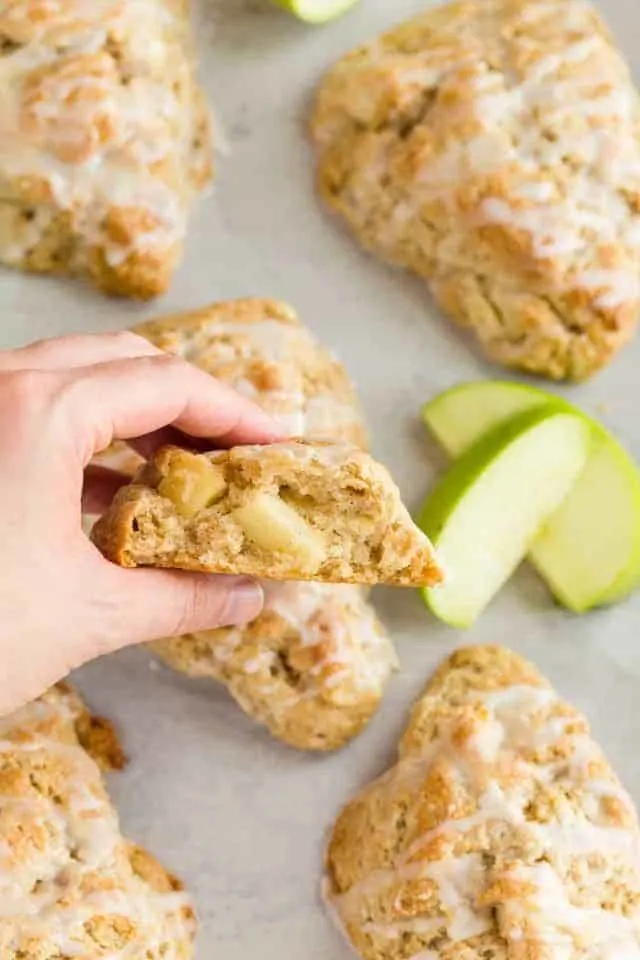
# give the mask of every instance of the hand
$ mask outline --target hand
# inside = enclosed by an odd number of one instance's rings
[[[135,334],[121,333],[45,340],[16,351],[0,352],[0,571],[0,715],[35,697],[81,663],[123,647],[155,638],[250,621],[259,614],[262,604],[261,587],[247,579],[144,569],[124,570],[105,561],[81,529],[82,507],[99,513],[125,478],[107,471],[86,470],[92,457],[116,439],[129,440],[144,456],[179,430],[209,447],[266,442],[282,437],[274,423],[252,403],[183,360],[166,355]]]

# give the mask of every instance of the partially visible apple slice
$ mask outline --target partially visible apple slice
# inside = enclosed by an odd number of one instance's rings
[[[424,600],[438,617],[452,626],[469,627],[524,557],[541,527],[566,497],[586,463],[590,452],[592,432],[584,418],[543,406],[540,410],[527,411],[483,437],[455,462],[438,484],[421,511],[417,522],[432,540],[446,574],[444,584],[423,591]]]
[[[315,24],[324,23],[336,18],[346,12],[358,0],[273,0],[277,5],[290,12],[300,19],[308,23]]]
[[[548,522],[529,552],[529,558],[557,598],[571,610],[581,612],[622,599],[640,583],[640,473],[635,463],[616,439],[598,423],[565,401],[543,390],[505,381],[479,381],[461,385],[445,392],[424,407],[423,414],[427,426],[449,454],[455,457],[463,453],[488,432],[496,429],[524,411],[548,407],[573,413],[589,423],[593,437],[593,449],[586,466],[569,495]]]
[[[563,402],[552,395],[539,389],[507,381],[491,381],[487,380],[464,383],[444,391],[424,406],[422,410],[423,418],[427,427],[447,453],[453,458],[459,457],[489,431],[509,422],[516,415],[556,402],[562,407]]]

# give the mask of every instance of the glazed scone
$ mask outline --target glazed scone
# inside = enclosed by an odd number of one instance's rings
[[[162,318],[139,325],[133,330],[163,350],[181,356],[250,398],[276,419],[291,436],[317,440],[343,440],[367,447],[366,431],[354,389],[344,368],[300,322],[294,310],[284,303],[254,298],[213,304],[197,311]]]
[[[267,727],[273,736],[294,747],[311,750],[336,750],[359,733],[375,712],[397,662],[393,645],[361,591],[350,585],[307,583],[266,584],[265,608],[260,617],[247,627],[219,629],[156,642],[150,646],[168,664],[192,677],[208,676],[222,682],[245,712]]]
[[[174,447],[162,447],[129,484],[118,491],[109,510],[92,529],[93,540],[107,558],[123,566],[155,566],[249,576],[273,580],[306,580],[363,584],[384,583],[405,586],[437,584],[442,577],[428,538],[414,525],[387,470],[359,448],[349,445],[296,440],[261,446],[244,446],[199,455]]]
[[[497,362],[554,378],[583,378],[603,366],[634,333],[640,299],[640,108],[628,69],[597,12],[584,0],[462,0],[437,6],[347,56],[328,73],[318,94],[312,130],[319,155],[319,182],[324,197],[345,218],[365,246],[426,278],[445,313],[475,332],[487,355]]]
[[[117,745],[106,724],[92,722],[79,696],[63,684],[8,717],[0,718],[0,956],[5,960],[99,960],[189,960],[193,955],[194,913],[178,882],[144,851],[122,839],[117,817],[106,793],[99,767],[85,747],[106,767],[121,759]]]
[[[194,78],[188,0],[102,0],[94,3],[77,0],[6,0],[0,8],[0,262],[32,271],[86,276],[106,292],[146,298],[162,293],[168,286],[182,247],[189,205],[211,176],[208,122],[203,96]]]
[[[260,618],[243,628],[214,630],[159,641],[149,646],[171,667],[192,677],[206,676],[223,683],[248,715],[265,725],[275,737],[302,750],[334,750],[359,733],[374,714],[397,662],[393,645],[358,586],[305,583],[265,584],[266,608]],[[291,307],[269,300],[245,299],[215,304],[198,311],[163,318],[137,326],[136,331],[161,349],[181,356],[249,396],[294,434],[352,442],[365,447],[366,431],[355,393],[345,370],[302,325]],[[142,459],[121,443],[95,458],[97,463],[133,476]],[[87,533],[95,518],[87,518]]]
[[[506,649],[480,647],[457,651],[438,671],[415,708],[400,746],[398,763],[346,807],[336,823],[328,848],[325,892],[329,904],[360,957],[369,960],[609,960],[640,956],[640,835],[634,805],[591,736],[586,719],[558,697],[534,667]]]

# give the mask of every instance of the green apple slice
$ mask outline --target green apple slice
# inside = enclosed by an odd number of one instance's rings
[[[459,457],[489,431],[507,423],[515,416],[555,401],[562,406],[562,401],[542,390],[507,381],[474,381],[459,385],[443,392],[423,407],[422,412],[426,426],[446,452],[453,458]]]
[[[529,558],[560,602],[577,613],[621,600],[631,592],[640,580],[640,480],[637,469],[623,449],[601,430],[595,436],[594,450],[590,456],[585,470],[567,499],[550,519],[529,552]]]
[[[592,427],[593,449],[586,466],[570,494],[551,518],[529,552],[529,557],[558,600],[577,613],[624,599],[640,582],[640,473],[634,461],[614,437],[599,424],[568,403],[545,391],[506,381],[479,381],[461,385],[443,393],[423,409],[426,425],[449,454],[459,456],[483,436],[526,410],[539,409],[545,405],[582,417]]]
[[[446,574],[444,584],[422,591],[430,610],[446,623],[459,627],[470,626],[523,559],[540,529],[568,494],[586,463],[591,447],[591,431],[588,422],[572,413],[550,410],[544,406],[511,419],[505,426],[490,432],[457,460],[437,485],[419,515],[418,523],[432,540]]]
[[[325,23],[340,16],[358,1],[356,0],[273,0],[277,5],[304,21],[311,24],[318,24]]]

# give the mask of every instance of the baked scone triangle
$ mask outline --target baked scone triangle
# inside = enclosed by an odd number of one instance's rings
[[[136,476],[132,484],[120,489],[108,511],[93,528],[93,539],[106,557],[123,566],[157,566],[231,574],[242,574],[270,580],[307,580],[365,584],[426,585],[438,582],[442,577],[429,540],[413,523],[387,470],[360,449],[344,444],[317,443],[298,440],[259,446],[245,446],[198,455],[173,447],[162,448]]]
[[[342,215],[366,247],[424,277],[446,313],[474,332],[489,357],[500,363],[555,378],[583,378],[603,366],[634,333],[640,301],[640,102],[628,69],[596,10],[584,0],[462,0],[429,7],[424,13],[345,57],[329,72],[321,86],[313,120],[313,136],[319,153],[319,183],[326,201]]]
[[[230,629],[222,628],[156,641],[149,646],[168,665],[191,677],[209,677],[222,683],[247,714],[266,726],[274,737],[302,750],[327,750],[339,748],[363,729],[378,707],[397,662],[393,644],[359,586],[350,585],[265,582],[266,599],[264,612],[247,626]],[[143,323],[134,329],[160,348],[183,357],[253,399],[291,433],[315,439],[345,440],[366,447],[366,431],[355,392],[343,365],[320,344],[288,305],[270,300],[251,298],[212,304],[204,308]],[[122,443],[96,458],[98,462],[132,476],[143,461]]]
[[[0,134],[0,262],[35,272],[84,276],[106,292],[144,298],[166,291],[181,251],[190,203],[209,179],[211,166],[208,117],[202,93],[195,80],[188,4],[182,0],[106,0],[43,3],[38,0],[6,0],[0,6],[0,87],[2,91],[2,130]]]
[[[503,648],[480,647],[458,650],[439,669],[415,707],[400,746],[398,763],[345,807],[334,828],[327,851],[326,899],[360,957],[369,960],[618,960],[640,955],[640,835],[634,805],[591,736],[586,718],[559,697],[533,666]]]
[[[176,880],[145,851],[122,838],[117,817],[107,795],[96,758],[103,767],[121,764],[122,756],[109,725],[91,718],[77,692],[62,684],[29,705],[0,720],[0,956],[5,960],[40,960],[72,957],[76,960],[143,958],[147,960],[189,960],[193,956],[194,916],[189,900]]]

